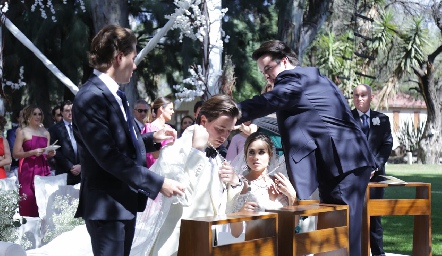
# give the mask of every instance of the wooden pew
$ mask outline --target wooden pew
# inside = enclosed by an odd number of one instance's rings
[[[246,255],[264,255],[272,256],[277,255],[278,214],[273,213],[260,212],[258,213],[236,213],[222,216],[210,217],[204,217],[181,220],[181,227],[178,254],[180,256],[223,256]],[[215,246],[212,244],[213,239],[212,226],[216,225],[232,223],[246,221],[251,224],[258,220],[260,225],[251,225],[246,228],[246,234],[244,242]]]
[[[305,201],[300,201],[298,206],[288,206],[272,210],[266,210],[270,212],[278,213],[278,255],[304,255],[308,254],[327,255],[349,255],[349,211],[347,205],[318,204],[317,201],[307,200]],[[318,225],[317,230],[295,234],[295,229],[297,222],[297,216],[318,216]]]
[[[362,256],[370,256],[370,216],[376,216],[409,215],[414,216],[413,241],[413,251],[412,255],[427,256],[431,256],[432,254],[431,210],[431,183],[413,182],[409,182],[404,184],[369,183],[367,188],[363,215],[362,238]],[[400,187],[404,188],[409,187],[414,187],[416,191],[415,198],[409,199],[370,199],[370,188],[387,188],[390,187]]]

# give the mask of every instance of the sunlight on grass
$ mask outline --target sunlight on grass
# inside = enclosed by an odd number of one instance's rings
[[[433,248],[432,253],[433,256],[442,256],[442,205],[439,203],[442,199],[442,165],[398,165],[390,164],[386,166],[386,175],[391,175],[408,182],[422,182],[431,183],[432,191],[432,244]],[[413,227],[413,216],[386,216],[382,218],[384,230],[384,248],[386,252],[408,255],[412,255]],[[415,194],[415,188],[393,188],[386,189],[385,194],[385,198],[413,198]]]

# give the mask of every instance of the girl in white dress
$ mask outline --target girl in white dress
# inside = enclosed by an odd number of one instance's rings
[[[286,169],[284,162],[274,164],[271,170],[269,167],[270,161],[274,155],[273,150],[273,144],[269,136],[259,132],[254,132],[246,139],[244,147],[244,156],[246,164],[246,169],[241,177],[244,184],[241,193],[236,195],[232,201],[232,206],[229,212],[262,211],[271,208],[278,208],[289,205],[293,205],[296,201],[296,193],[294,188],[287,177],[282,172],[276,172],[276,170]],[[231,225],[232,236],[238,237],[243,231],[243,223],[235,223]]]

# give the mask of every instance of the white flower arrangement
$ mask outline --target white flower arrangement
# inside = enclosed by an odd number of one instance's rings
[[[77,226],[84,224],[84,220],[80,218],[74,218],[74,216],[78,206],[79,200],[78,198],[74,198],[69,195],[58,195],[54,197],[53,211],[54,213],[47,222],[52,223],[54,228],[47,231],[42,241],[46,243],[51,241],[62,233],[73,230]]]
[[[374,118],[372,120],[372,124],[375,126],[380,125],[380,121],[379,117]]]
[[[26,223],[26,219],[19,216],[18,211],[20,196],[17,188],[12,190],[0,190],[0,209],[2,209],[0,216],[0,241],[15,242],[18,238],[18,229],[21,225]]]

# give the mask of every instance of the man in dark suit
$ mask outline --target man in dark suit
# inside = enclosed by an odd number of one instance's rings
[[[159,142],[163,139],[176,139],[176,131],[162,129],[154,134],[149,133],[141,139],[136,132],[133,126],[133,118],[125,95],[118,88],[118,83],[123,84],[128,83],[136,66],[134,62],[136,55],[136,38],[131,30],[115,25],[108,25],[98,32],[92,41],[89,56],[89,64],[95,68],[89,80],[80,88],[73,105],[73,117],[74,135],[77,143],[82,171],[79,205],[75,217],[82,217],[85,221],[91,240],[92,248],[94,255],[129,255],[134,235],[137,211],[145,210],[147,198],[155,199],[159,192],[168,197],[175,195],[183,195],[183,186],[178,182],[162,177],[142,166],[146,150],[154,151],[154,142]]]
[[[373,98],[371,87],[362,83],[356,87],[353,92],[353,100],[355,107],[352,111],[354,118],[357,120],[367,137],[369,147],[376,160],[379,169],[373,174],[371,181],[376,182],[383,180],[379,175],[385,175],[385,164],[392,151],[393,141],[389,119],[386,115],[376,111],[370,110],[370,104]],[[383,232],[380,215],[370,218],[370,238],[371,252],[373,256],[385,256],[385,253],[383,249]],[[370,188],[370,198],[377,199],[383,199],[384,195],[384,188]]]
[[[73,103],[70,101],[64,101],[61,106],[61,112],[63,119],[52,126],[48,130],[51,136],[51,144],[55,143],[61,147],[57,149],[57,154],[54,156],[55,160],[55,174],[57,175],[67,173],[67,185],[74,185],[80,183],[81,177],[81,168],[80,161],[78,155],[77,144],[74,137],[73,133],[72,124],[72,109]]]
[[[134,127],[141,133],[144,127],[144,121],[147,117],[148,113],[150,110],[150,106],[145,100],[139,99],[141,100],[137,100],[134,104],[133,110],[134,120]]]
[[[269,83],[274,84],[274,89],[263,94],[244,101],[238,104],[242,112],[242,118],[237,121],[238,124],[276,112],[278,126],[282,141],[289,178],[296,190],[299,199],[308,199],[315,189],[319,189],[321,202],[328,203],[349,205],[350,211],[350,255],[361,256],[361,237],[362,215],[365,190],[369,181],[371,171],[376,168],[374,159],[368,147],[366,139],[361,129],[352,115],[349,107],[339,88],[327,78],[319,73],[318,68],[308,67],[298,67],[299,63],[295,54],[287,45],[280,41],[274,40],[264,43],[253,53],[252,58],[257,61],[258,68],[262,72]]]

